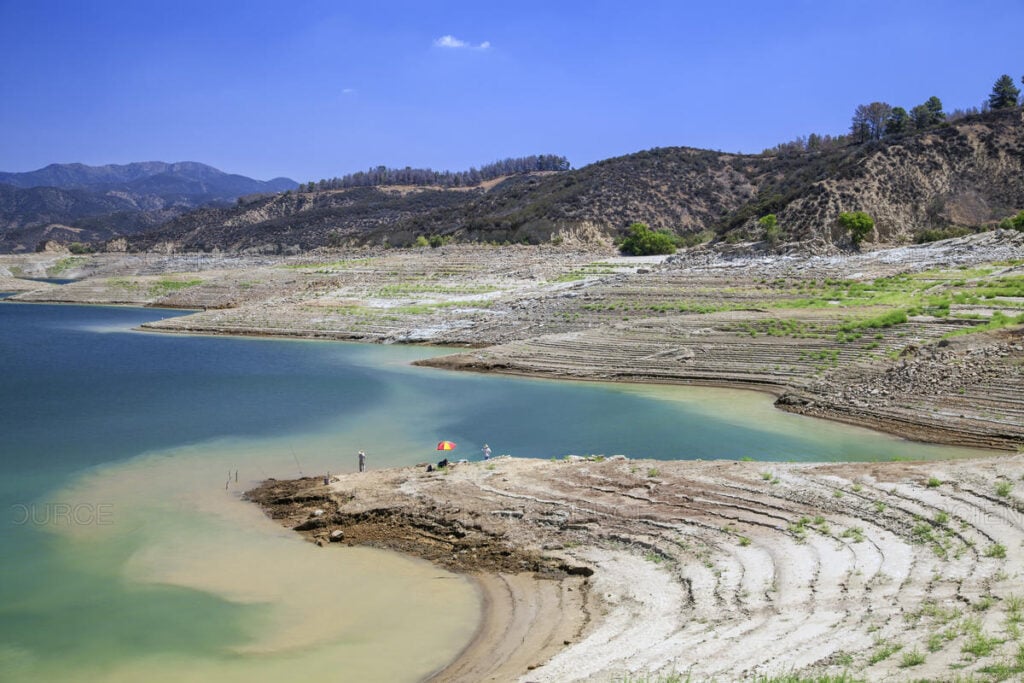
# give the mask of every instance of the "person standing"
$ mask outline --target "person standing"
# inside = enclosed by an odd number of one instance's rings
[[[358,451],[358,472],[364,472],[365,470],[366,455],[364,451]]]
[[[484,459],[488,461],[491,456],[492,452],[488,444],[484,443],[482,450],[484,455]]]

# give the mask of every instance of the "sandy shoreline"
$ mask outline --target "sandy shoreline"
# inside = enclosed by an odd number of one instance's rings
[[[477,585],[482,597],[481,622],[471,641],[447,666],[426,678],[427,683],[471,683],[475,681],[509,681],[540,666],[583,634],[590,620],[586,602],[588,594],[582,578],[542,579],[531,573],[505,574],[477,573],[465,574]]]
[[[1019,641],[1020,581],[1024,567],[1024,455],[975,460],[914,463],[798,464],[738,462],[502,459],[456,466],[447,474],[409,467],[340,476],[329,488],[313,479],[268,483],[251,495],[277,520],[327,547],[333,532],[341,532],[341,543],[376,546],[410,553],[477,577],[486,605],[482,626],[458,658],[430,680],[611,681],[625,676],[687,674],[697,679],[736,680],[796,671],[808,675],[850,673],[869,680],[906,680],[967,675],[1014,656]],[[973,643],[983,637],[997,643],[982,655],[973,654]],[[922,663],[904,665],[907,653],[924,654]]]

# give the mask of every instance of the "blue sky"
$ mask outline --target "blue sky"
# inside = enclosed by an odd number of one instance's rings
[[[344,174],[379,164],[459,170],[505,157],[541,153],[565,154],[575,166],[656,146],[688,145],[732,152],[755,152],[806,133],[845,133],[855,105],[880,100],[909,108],[937,94],[947,109],[981,105],[999,74],[1010,73],[1018,83],[1024,71],[1024,0],[931,1],[651,2],[531,2],[394,2],[219,0],[0,0],[0,171],[27,171],[55,162],[120,163],[143,160],[192,160],[262,179],[284,174],[300,181]]]

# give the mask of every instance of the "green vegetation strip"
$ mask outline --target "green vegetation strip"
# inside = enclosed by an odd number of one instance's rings
[[[52,266],[47,269],[50,276],[56,276],[68,270],[89,260],[88,257],[82,256],[63,257]]]
[[[150,296],[162,296],[185,289],[197,286],[203,283],[202,279],[179,280],[164,279],[150,285],[148,292]]]
[[[498,287],[486,285],[454,284],[449,285],[437,284],[402,283],[384,286],[375,293],[375,297],[390,298],[413,294],[438,294],[461,295],[483,294],[498,291]]]
[[[337,270],[343,270],[349,268],[368,265],[377,260],[374,256],[365,258],[347,259],[330,262],[311,263],[299,264],[289,264],[277,266],[279,268],[291,270],[298,270],[322,272]]]

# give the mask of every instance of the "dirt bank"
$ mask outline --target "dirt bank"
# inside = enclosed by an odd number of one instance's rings
[[[320,480],[270,481],[249,495],[272,516],[324,546],[339,542],[399,549],[479,577],[490,607],[474,642],[434,680],[603,681],[639,674],[689,673],[696,679],[738,680],[763,674],[851,672],[869,680],[941,679],[1016,666],[1022,620],[1021,573],[1024,568],[1024,455],[984,460],[926,463],[803,464],[565,459],[559,462],[504,458],[427,473],[424,468],[405,468],[339,476],[328,488]]]

